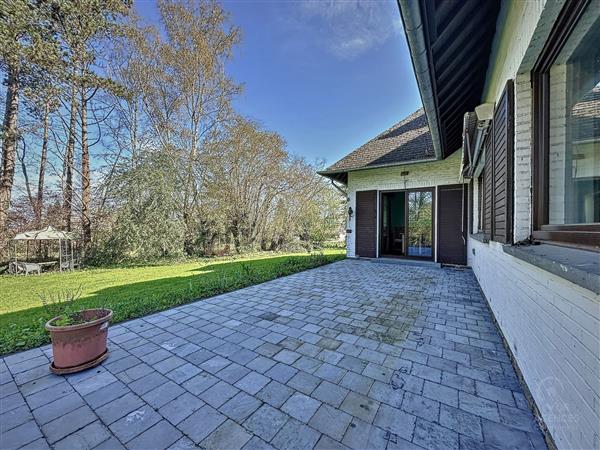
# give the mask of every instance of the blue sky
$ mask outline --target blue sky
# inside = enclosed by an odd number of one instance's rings
[[[238,112],[259,122],[264,128],[278,132],[286,139],[289,151],[313,161],[323,157],[329,165],[420,107],[420,100],[396,1],[307,0],[287,1],[248,1],[221,1],[222,6],[231,14],[231,22],[242,29],[242,40],[228,69],[230,76],[244,87],[244,92],[234,103]],[[136,2],[136,10],[149,21],[156,20],[156,9],[153,2],[144,0]]]

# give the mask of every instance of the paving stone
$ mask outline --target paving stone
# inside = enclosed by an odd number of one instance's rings
[[[531,448],[531,443],[528,434],[524,432],[490,420],[482,419],[482,426],[484,438],[484,441],[487,445],[505,449],[518,449]]]
[[[51,449],[47,442],[44,438],[40,438],[20,448],[19,450],[49,450]]]
[[[145,405],[141,398],[130,392],[123,396],[114,400],[95,410],[96,413],[105,424],[110,424],[133,411],[138,409]]]
[[[119,380],[112,374],[106,371],[105,371],[88,378],[78,383],[73,384],[73,388],[81,395],[86,395],[91,393],[101,388],[111,384]]]
[[[327,363],[323,363],[314,373],[314,375],[329,381],[333,383],[338,383],[343,377],[347,371],[343,369]]]
[[[351,391],[348,394],[342,403],[340,409],[355,417],[360,419],[368,423],[372,423],[379,407],[380,403],[365,396]]]
[[[139,395],[142,395],[168,382],[167,378],[157,372],[151,372],[151,373],[135,381],[128,384],[128,387],[134,392]]]
[[[248,374],[251,370],[243,366],[236,363],[233,363],[228,366],[216,374],[217,377],[231,384],[235,383]]]
[[[123,396],[130,392],[129,388],[125,384],[120,381],[118,381],[95,391],[85,396],[84,397],[86,403],[94,409],[106,404],[107,403]]]
[[[523,410],[499,404],[498,406],[500,417],[500,422],[508,426],[528,432],[534,433],[539,431],[537,424],[530,410]]]
[[[273,367],[277,363],[271,359],[264,356],[259,356],[253,360],[245,366],[249,369],[263,374]]]
[[[265,375],[271,378],[284,384],[288,382],[298,371],[292,367],[282,363],[278,363],[267,371]]]
[[[389,442],[390,433],[383,430],[358,419],[354,418],[348,426],[343,438],[342,443],[355,450],[376,449],[386,449]]]
[[[374,425],[398,435],[403,438],[409,440],[412,438],[413,431],[415,427],[416,417],[399,409],[391,407],[381,403],[374,421]]]
[[[293,351],[291,351],[287,349],[284,349],[280,351],[280,352],[273,356],[273,359],[279,362],[281,362],[290,365],[294,363],[301,355]]]
[[[475,380],[461,375],[458,375],[443,371],[442,376],[441,384],[447,386],[466,392],[471,394],[475,394]]]
[[[161,420],[161,416],[157,413],[149,406],[147,405],[133,411],[110,425],[109,428],[111,431],[121,442],[126,443],[148,429]]]
[[[243,424],[246,429],[268,442],[270,442],[288,420],[289,416],[270,406],[265,404],[252,414]]]
[[[177,384],[171,381],[169,381],[142,395],[143,400],[149,404],[156,409],[157,409],[184,393],[184,389]]]
[[[459,449],[459,444],[458,433],[447,429],[437,424],[419,418],[416,423],[414,433],[413,442],[416,444],[428,449],[437,450],[444,450]]]
[[[483,440],[482,430],[480,417],[458,409],[442,404],[441,406],[439,423],[443,426],[457,432],[458,433],[469,436],[479,441]]]
[[[261,405],[261,401],[254,397],[244,392],[237,392],[239,393],[229,400],[219,408],[219,411],[240,424],[242,422],[248,417]]]
[[[178,384],[181,384],[196,375],[201,372],[201,369],[190,363],[187,362],[165,374],[165,376],[173,381]]]
[[[28,413],[29,409],[44,428],[61,419],[69,422],[61,430],[71,433],[55,441],[56,446],[72,445],[74,439],[84,433],[84,439],[75,446],[86,448],[103,438],[98,448],[149,447],[194,448],[196,444],[222,448],[302,448],[405,449],[428,447],[492,448],[496,446],[541,448],[545,445],[472,272],[407,266],[388,266],[348,260],[158,313],[111,328],[110,357],[102,366],[64,378],[47,373],[47,357],[52,355],[50,346],[0,358],[0,393],[4,434],[31,448],[50,448]],[[435,290],[420,282],[435,272]],[[106,431],[85,403],[110,425],[110,433]],[[32,426],[25,439],[12,431]],[[78,408],[91,413],[73,417]]]
[[[289,415],[302,422],[307,423],[314,414],[321,404],[321,402],[301,393],[297,392],[290,397],[282,406],[281,410]]]
[[[191,415],[177,426],[180,430],[197,444],[198,444],[209,435],[226,420],[226,417],[210,406],[206,405]]]
[[[320,437],[320,435],[317,431],[294,419],[290,419],[280,430],[272,441],[273,446],[277,448],[284,449],[308,450],[313,449]]]
[[[188,438],[184,436],[184,437],[181,438],[168,448],[168,450],[186,450],[197,449],[198,447]]]
[[[344,412],[325,404],[322,404],[309,422],[310,426],[338,441],[341,441],[352,418],[350,415]]]
[[[263,440],[257,437],[258,436],[253,436],[249,442],[243,447],[243,450],[275,450],[274,448]]]
[[[0,414],[0,421],[2,433],[3,433],[11,429],[24,424],[28,422],[33,419],[29,409],[26,405],[22,405],[22,406]]]
[[[97,420],[97,417],[88,406],[83,406],[66,414],[65,414],[50,422],[42,426],[42,432],[50,444],[53,444],[72,433]]]
[[[69,435],[55,444],[53,446],[55,450],[69,450],[78,449],[82,450],[94,448],[111,437],[111,433],[100,421],[96,421]]]
[[[212,386],[208,389],[199,395],[199,398],[214,408],[218,408],[224,403],[230,399],[237,394],[239,390],[231,385],[223,381],[219,381],[219,382]]]
[[[251,372],[245,376],[237,382],[235,384],[236,387],[254,395],[270,382],[269,378],[257,372]]]
[[[48,388],[34,393],[26,397],[26,401],[31,409],[35,409],[46,404],[54,401],[59,398],[75,391],[69,384],[63,381],[48,387]],[[3,400],[3,408],[8,409],[5,405],[11,405],[11,407],[17,407],[26,402],[20,392],[19,393],[8,396]]]
[[[437,422],[439,417],[440,403],[438,402],[413,393],[406,392],[402,404],[402,409],[407,412],[416,416],[432,422]]]
[[[202,448],[209,450],[222,450],[220,449],[236,450],[240,449],[251,439],[252,435],[246,432],[242,427],[232,420],[227,420],[218,428],[205,439],[201,443]]]
[[[373,363],[368,363],[364,370],[363,370],[362,374],[369,377],[386,383],[390,381],[392,376],[393,372],[392,370],[386,367]]]
[[[16,449],[26,445],[42,437],[42,434],[35,421],[31,420],[19,426],[7,431],[1,430],[0,433],[0,442],[2,443],[2,447],[8,449]]]
[[[497,404],[489,400],[477,397],[464,392],[459,392],[459,408],[470,413],[498,422],[500,421]]]
[[[510,390],[495,386],[484,382],[476,381],[475,384],[476,392],[478,396],[509,406],[515,406],[514,400],[512,394]]]
[[[202,407],[205,403],[195,396],[187,392],[167,403],[159,409],[159,413],[171,423],[174,425],[178,425],[183,420]]]
[[[372,386],[367,396],[382,403],[385,403],[389,405],[397,408],[401,407],[405,391],[400,388],[395,388],[394,385],[380,382],[381,381],[375,381]]]
[[[207,389],[216,384],[219,380],[218,378],[206,372],[202,372],[183,383],[183,387],[190,392],[195,395],[199,395]]]
[[[269,383],[260,391],[256,395],[256,397],[267,403],[272,406],[277,408],[281,407],[294,392],[294,390],[289,387],[278,382],[273,380]]]
[[[181,432],[174,427],[168,422],[166,420],[162,420],[129,442],[126,446],[130,449],[146,450],[151,448],[162,449],[167,448],[178,440],[182,436]]]
[[[327,381],[323,381],[313,392],[311,396],[321,401],[329,404],[335,407],[339,407],[350,390],[347,389],[334,384]]]
[[[326,435],[322,435],[314,448],[316,450],[342,450],[349,448],[339,442],[334,440]]]

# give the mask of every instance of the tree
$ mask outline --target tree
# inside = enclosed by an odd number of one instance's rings
[[[6,73],[5,83],[7,87],[2,134],[2,167],[0,175],[0,231],[4,230],[11,202],[11,196],[14,180],[17,142],[19,137],[18,122],[20,93],[24,86],[33,86],[39,78],[39,74],[58,63],[59,53],[48,3],[29,0],[0,0],[0,66]]]
[[[64,193],[65,225],[70,231],[73,203],[73,175],[74,149],[76,138],[77,113],[79,114],[81,130],[81,219],[84,245],[88,246],[91,242],[91,227],[90,204],[91,200],[90,163],[88,136],[88,123],[87,112],[89,103],[100,88],[109,88],[113,86],[110,80],[93,72],[93,67],[100,51],[100,41],[116,32],[119,19],[129,10],[130,0],[83,0],[78,2],[64,1],[54,1],[52,13],[68,57],[70,71],[68,79],[70,84],[70,116],[64,166],[65,168]]]

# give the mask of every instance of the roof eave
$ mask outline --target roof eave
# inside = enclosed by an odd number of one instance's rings
[[[326,170],[322,171],[318,171],[317,174],[321,175],[331,179],[336,175],[341,176],[347,175],[349,172],[353,172],[374,169],[402,166],[415,164],[424,163],[434,162],[440,160],[436,157],[423,159],[412,160],[368,166],[353,168],[343,169],[331,171]],[[336,178],[336,182],[340,180]]]
[[[428,122],[436,159],[443,159],[442,145],[441,141],[438,117],[438,110],[432,80],[432,75],[430,71],[429,56],[421,13],[420,1],[412,0],[398,0],[402,21],[407,38],[410,55],[420,94],[423,106]]]

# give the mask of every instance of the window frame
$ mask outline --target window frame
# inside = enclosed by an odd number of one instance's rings
[[[549,174],[550,108],[550,69],[588,6],[592,0],[580,0],[566,3],[559,15],[542,50],[531,72],[532,90],[533,139],[532,160],[532,236],[533,240],[546,241],[562,245],[581,247],[588,249],[600,250],[600,223],[584,224],[549,224]]]

